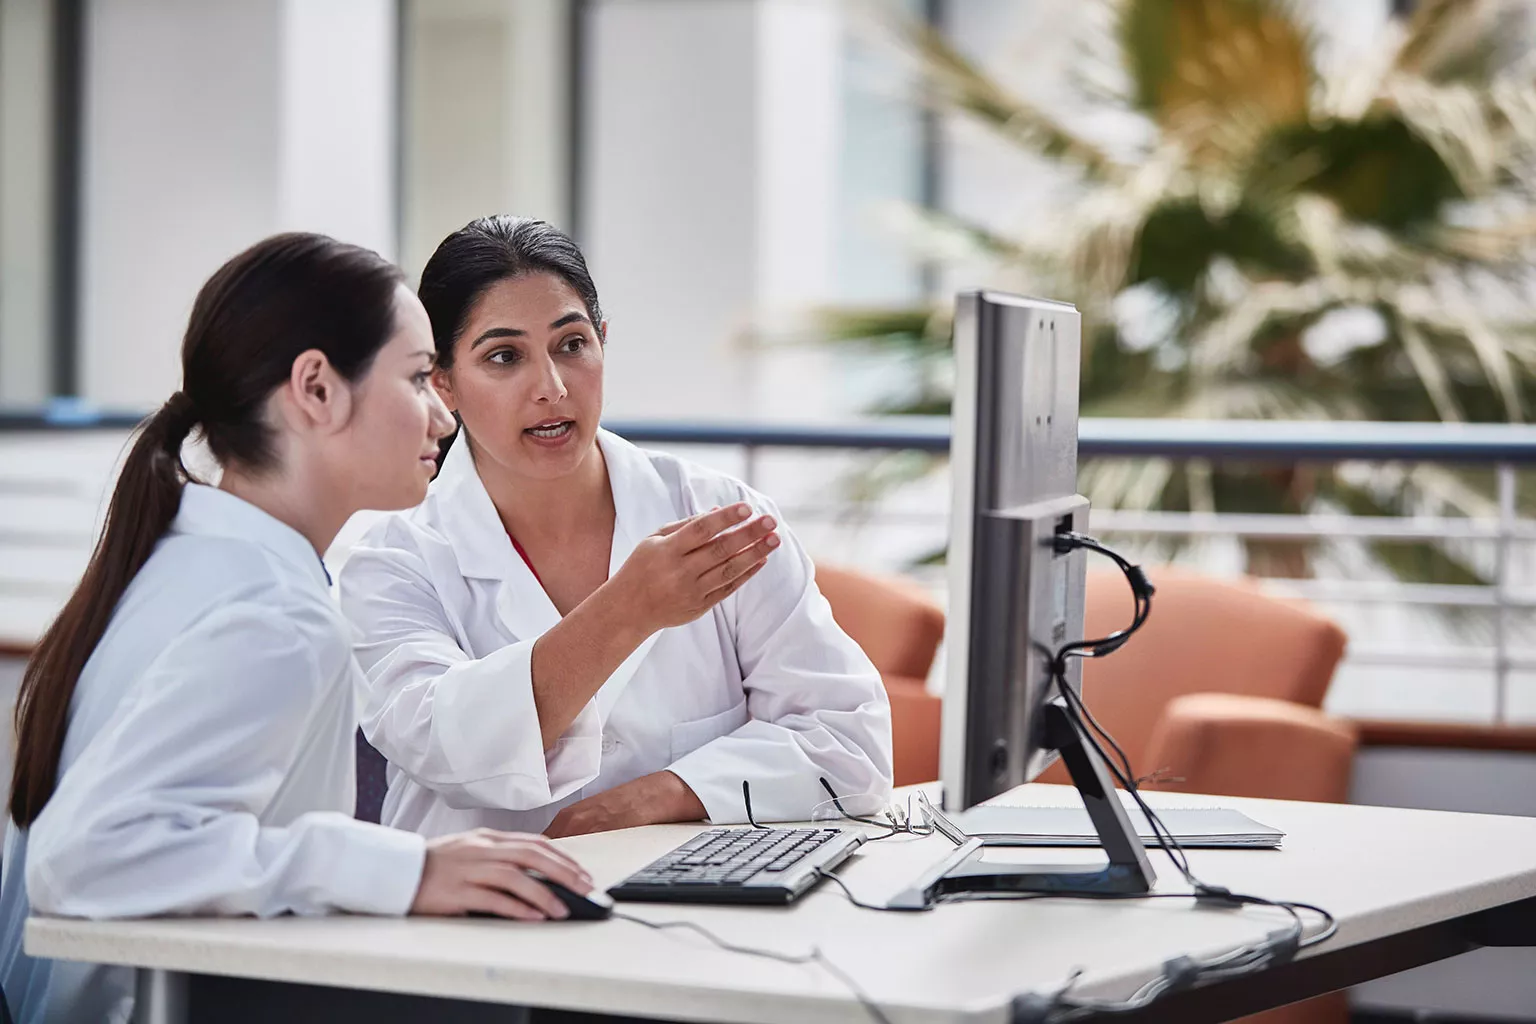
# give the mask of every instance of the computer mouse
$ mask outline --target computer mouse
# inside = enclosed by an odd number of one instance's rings
[[[614,902],[605,892],[597,890],[585,895],[578,894],[561,884],[551,880],[536,871],[527,871],[528,875],[550,890],[569,910],[569,920],[606,920],[613,914]]]

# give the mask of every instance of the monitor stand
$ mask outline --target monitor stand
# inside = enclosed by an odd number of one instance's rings
[[[1108,862],[1102,867],[1085,870],[1077,866],[1049,867],[989,863],[982,860],[983,842],[972,839],[934,867],[918,883],[892,900],[890,905],[931,905],[936,898],[959,893],[1052,893],[1137,894],[1151,892],[1156,875],[1114,787],[1108,768],[1062,705],[1054,700],[1043,707],[1045,742],[1059,751],[1100,839]]]

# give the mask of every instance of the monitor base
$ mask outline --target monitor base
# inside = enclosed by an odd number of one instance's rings
[[[1084,870],[1076,865],[1058,869],[992,864],[981,861],[981,848],[972,850],[964,860],[950,867],[929,889],[930,900],[953,894],[1036,893],[1137,894],[1151,892],[1156,876],[1147,854],[1119,798],[1106,764],[1059,700],[1043,707],[1046,742],[1060,752],[1075,787],[1083,801],[1108,859],[1103,868]]]

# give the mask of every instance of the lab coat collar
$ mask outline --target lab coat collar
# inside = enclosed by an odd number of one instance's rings
[[[610,576],[617,572],[642,540],[685,514],[675,506],[670,489],[647,453],[619,436],[601,429],[598,436],[607,464],[616,507],[616,525],[612,548]]]
[[[520,639],[541,635],[557,622],[560,615],[529,568],[514,551],[501,520],[477,472],[469,444],[462,436],[450,449],[432,489],[432,500],[444,533],[454,551],[461,572],[468,577],[503,581],[506,585],[497,608],[512,633]],[[615,575],[640,541],[678,516],[666,484],[644,451],[604,429],[597,436],[608,470],[616,511],[609,576]]]
[[[179,509],[170,529],[174,533],[232,538],[257,544],[294,566],[312,579],[323,589],[329,589],[330,577],[313,545],[298,531],[249,502],[217,488],[189,482],[184,488]]]
[[[431,501],[463,575],[472,578],[504,580],[512,576],[513,562],[520,562],[512,548],[498,513],[478,475],[468,441],[461,433],[448,452],[437,476],[430,487]]]
[[[455,552],[462,574],[474,578],[507,580],[520,575],[517,570],[527,568],[511,547],[503,524],[477,472],[468,443],[461,437],[450,449],[432,488],[433,500],[440,523]],[[680,516],[666,484],[645,452],[609,431],[599,429],[598,438],[606,462],[615,503],[616,524],[610,575],[616,572],[641,540]]]

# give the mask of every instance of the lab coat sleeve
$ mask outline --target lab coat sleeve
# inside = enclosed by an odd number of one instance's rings
[[[339,810],[302,814],[280,828],[258,821],[304,752],[309,720],[320,702],[345,698],[324,691],[352,674],[340,663],[350,655],[332,612],[317,598],[311,607],[240,600],[211,610],[159,654],[112,721],[97,734],[60,779],[55,792],[30,830],[25,882],[32,907],[41,913],[94,919],[186,914],[237,915],[319,914],[334,911],[390,915],[405,914],[413,902],[424,865],[425,844],[419,836],[356,820]]]
[[[828,603],[815,586],[813,564],[767,498],[748,492],[745,499],[780,520],[781,544],[761,571],[728,601],[750,719],[739,728],[681,757],[670,767],[697,795],[714,823],[738,823],[746,820],[741,783],[749,781],[754,815],[759,820],[793,821],[809,819],[816,806],[830,799],[820,781],[824,777],[840,795],[869,795],[884,802],[892,786],[892,740],[889,702],[877,670],[854,641],[834,622]]]
[[[597,777],[601,766],[601,721],[595,702],[589,701],[556,744],[546,752],[533,695],[531,667],[533,640],[516,642],[479,659],[470,657],[455,639],[442,601],[431,583],[420,555],[381,533],[353,551],[340,577],[341,606],[361,634],[354,650],[367,678],[360,698],[362,727],[370,742],[399,770],[439,794],[450,807],[525,810],[544,806],[570,795]]]

